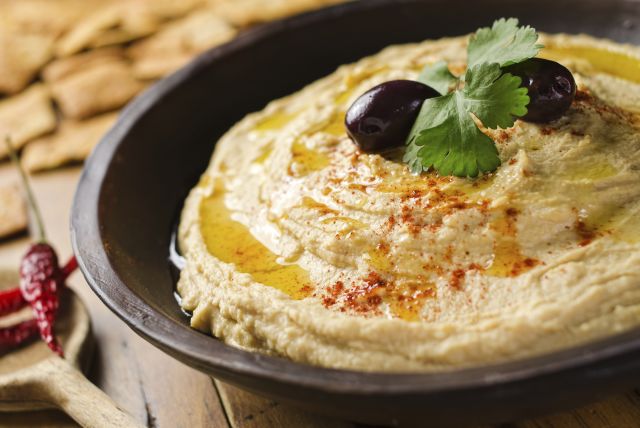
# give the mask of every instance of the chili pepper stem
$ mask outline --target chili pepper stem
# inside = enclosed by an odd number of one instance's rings
[[[38,237],[38,241],[43,243],[47,242],[43,219],[30,184],[28,176],[21,163],[20,158],[13,146],[10,137],[6,135],[5,141],[8,151],[8,153],[12,161],[16,166],[19,172],[26,191],[28,202],[34,217],[37,229],[36,237]]]

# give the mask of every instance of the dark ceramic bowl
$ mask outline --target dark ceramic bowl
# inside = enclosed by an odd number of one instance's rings
[[[343,64],[375,52],[387,45],[468,33],[502,16],[515,16],[545,32],[587,33],[629,43],[639,43],[640,1],[542,0],[531,2],[508,0],[467,1],[463,0],[365,0],[295,17],[248,31],[232,42],[207,52],[185,68],[154,86],[130,105],[87,162],[74,202],[72,221],[72,241],[85,277],[98,296],[138,334],[179,360],[224,381],[263,395],[322,413],[371,424],[438,426],[512,420],[573,406],[630,387],[640,379],[640,331],[635,331],[582,347],[507,364],[436,374],[388,374],[333,370],[299,364],[287,360],[241,351],[190,328],[173,296],[175,282],[167,260],[172,227],[187,194],[207,165],[217,139],[245,114],[261,109],[268,101],[293,92]]]

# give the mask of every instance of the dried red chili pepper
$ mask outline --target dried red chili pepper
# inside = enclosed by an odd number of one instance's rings
[[[13,326],[0,329],[0,352],[5,351],[18,346],[40,332],[36,318],[23,323]],[[0,316],[14,312],[22,308],[28,304],[22,295],[23,294],[19,286],[8,290],[0,291]],[[77,259],[73,256],[61,270],[61,286],[64,285],[64,281],[77,269]]]
[[[25,307],[28,303],[23,297],[19,285],[13,288],[5,290],[0,290],[0,317],[17,311]],[[75,256],[72,256],[67,263],[62,269],[62,279],[65,280],[77,269],[78,265]]]
[[[59,355],[63,357],[63,351],[54,334],[54,323],[59,305],[58,290],[64,285],[63,272],[59,265],[55,250],[47,243],[42,218],[25,172],[21,165],[20,161],[9,140],[7,138],[6,143],[8,151],[22,178],[31,210],[36,223],[39,240],[31,246],[22,260],[20,267],[20,289],[25,300],[31,305],[41,337],[50,348]]]
[[[59,355],[63,357],[63,351],[55,337],[53,329],[56,316],[59,305],[58,292],[64,284],[62,271],[59,266],[57,256],[54,250],[48,243],[36,243],[31,246],[22,260],[20,267],[20,288],[24,298],[31,305],[37,322],[41,337],[50,348]]]
[[[23,297],[19,288],[18,287],[7,290],[0,291],[0,317],[14,312],[22,308],[28,304]]]
[[[37,334],[39,330],[36,319],[31,319],[10,327],[0,328],[0,353],[16,347],[22,344]]]

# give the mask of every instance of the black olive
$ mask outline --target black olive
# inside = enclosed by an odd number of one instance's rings
[[[521,78],[522,82],[521,86],[527,88],[530,101],[527,107],[528,113],[521,119],[531,122],[549,122],[560,118],[570,107],[575,96],[576,84],[572,74],[566,67],[554,61],[538,58],[533,58],[523,62],[505,67],[503,70]]]
[[[378,153],[399,146],[403,145],[425,99],[439,96],[440,94],[430,87],[419,82],[407,80],[396,80],[383,83],[372,88],[359,97],[351,106],[346,113],[345,122],[348,134],[351,138],[362,151],[368,153]]]

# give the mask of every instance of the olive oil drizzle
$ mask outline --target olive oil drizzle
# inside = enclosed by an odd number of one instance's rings
[[[278,256],[272,252],[254,237],[246,226],[232,219],[232,214],[225,204],[224,200],[225,190],[222,182],[217,180],[213,193],[208,197],[202,200],[200,207],[200,227],[208,252],[215,257],[225,263],[234,264],[238,271],[249,274],[257,282],[278,289],[294,299],[299,300],[309,296],[313,289],[309,273],[298,265],[284,265],[278,262]]]
[[[289,175],[296,177],[303,177],[313,172],[321,170],[330,165],[330,159],[328,155],[317,150],[308,148],[304,143],[296,141],[292,145],[291,151],[292,159],[291,163],[289,166]]]
[[[590,47],[574,46],[564,47],[554,46],[550,46],[543,49],[539,56],[546,59],[554,60],[560,62],[570,59],[579,59],[588,61],[595,69],[636,83],[640,83],[640,59],[625,53]]]
[[[254,130],[259,132],[276,131],[283,128],[296,118],[298,115],[298,113],[290,113],[281,111],[267,117],[262,120],[255,126]]]
[[[494,249],[493,260],[490,266],[485,272],[487,275],[499,277],[512,277],[517,276],[531,269],[537,265],[540,261],[524,256],[522,253],[520,245],[517,239],[517,211],[512,208],[506,210],[495,219],[490,225],[491,229],[495,232],[496,238],[494,245]]]

